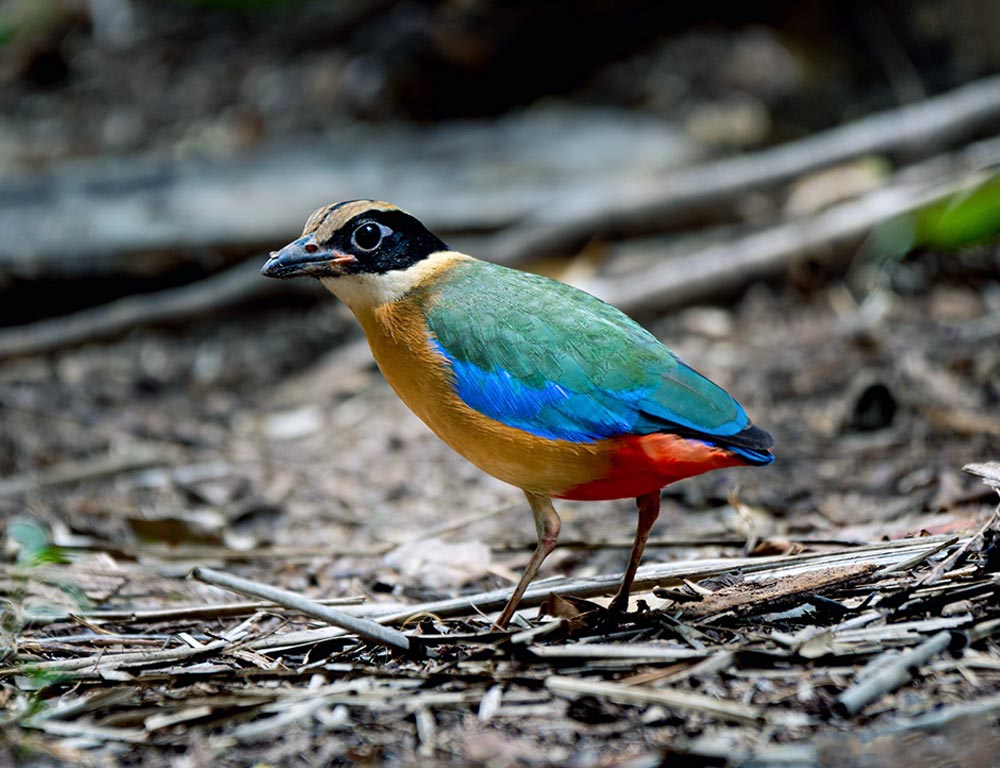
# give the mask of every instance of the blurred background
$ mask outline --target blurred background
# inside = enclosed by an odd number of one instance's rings
[[[966,462],[1000,459],[1000,4],[993,0],[908,0],[727,3],[341,0],[3,0],[0,4],[0,519],[4,525],[4,568],[56,559],[62,575],[8,591],[20,617],[3,623],[19,632],[27,615],[92,606],[126,610],[219,601],[220,595],[181,579],[192,565],[206,562],[312,595],[404,602],[508,585],[527,560],[535,539],[524,497],[451,454],[387,390],[349,313],[318,286],[260,278],[265,255],[297,236],[308,215],[321,204],[352,198],[386,199],[408,209],[456,249],[575,283],[632,313],[694,367],[729,389],[777,440],[777,463],[765,469],[718,472],[670,486],[644,561],[806,551],[820,546],[979,530],[996,503],[989,488],[960,471]],[[563,541],[541,575],[614,573],[622,568],[636,519],[631,501],[562,505]],[[320,731],[312,747],[337,746]]]
[[[954,120],[953,129],[894,138],[904,123],[883,126],[883,140],[788,164],[772,158],[729,191],[691,189],[694,203],[658,217],[668,171],[784,144],[883,111],[955,89],[1000,70],[996,39],[1000,10],[990,0],[917,0],[871,3],[755,3],[751,9],[710,2],[684,9],[648,2],[512,3],[261,0],[5,0],[0,9],[0,169],[3,173],[0,258],[0,323],[19,323],[202,277],[290,238],[307,212],[335,198],[390,197],[440,232],[486,256],[521,263],[543,255],[574,256],[589,241],[682,230],[693,224],[762,222],[787,203],[809,212],[877,185],[904,161],[923,159],[993,131],[996,109],[969,121],[955,104],[942,105],[932,120]],[[829,179],[767,197],[768,188],[850,160],[860,162]],[[262,284],[247,292],[279,290]]]
[[[309,212],[323,203],[358,197],[386,198],[412,211],[455,248],[576,283],[637,315],[688,361],[733,391],[759,423],[779,435],[778,464],[765,472],[711,475],[666,490],[685,526],[743,526],[728,495],[736,484],[773,535],[851,528],[860,538],[968,523],[982,509],[983,491],[959,472],[964,461],[995,457],[1000,431],[1000,295],[997,245],[1000,147],[1000,6],[990,0],[765,3],[734,9],[730,3],[576,2],[535,3],[248,0],[6,0],[0,9],[0,469],[2,510],[43,520],[63,543],[229,541],[248,547],[300,544],[303,534],[368,543],[406,512],[418,532],[449,508],[518,506],[517,493],[479,474],[444,449],[390,396],[346,311],[318,287],[265,280],[257,273],[266,253],[296,236]],[[591,523],[632,526],[627,503]],[[493,542],[495,518],[468,534]],[[717,511],[720,520],[684,517],[691,507]]]

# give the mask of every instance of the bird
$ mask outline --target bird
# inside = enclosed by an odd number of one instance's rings
[[[481,260],[451,249],[414,216],[390,203],[374,200],[351,200],[321,207],[308,218],[301,236],[270,255],[260,272],[269,278],[313,277],[350,309],[363,329],[375,361],[394,392],[439,438],[481,470],[523,491],[534,520],[538,544],[494,627],[505,630],[546,557],[555,548],[561,524],[552,499],[590,501],[635,498],[638,520],[629,558],[619,589],[607,607],[611,615],[626,614],[631,587],[651,529],[660,512],[661,489],[672,482],[724,467],[767,465],[774,461],[772,436],[751,422],[742,406],[723,389],[693,369],[633,319],[589,293],[553,279]]]

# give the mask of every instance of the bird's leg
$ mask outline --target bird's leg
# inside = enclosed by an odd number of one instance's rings
[[[526,491],[525,493],[533,514],[537,535],[537,546],[514,591],[493,627],[500,630],[505,629],[516,609],[527,587],[535,577],[543,561],[555,547],[560,529],[560,519],[552,504],[551,497],[538,495]]]
[[[636,533],[627,567],[619,590],[609,606],[610,611],[616,613],[624,613],[627,609],[631,587],[651,530],[660,512],[660,492],[656,491],[637,498],[638,520]]]

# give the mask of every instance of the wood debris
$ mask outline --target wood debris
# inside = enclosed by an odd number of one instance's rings
[[[195,578],[266,599],[264,603],[191,607],[130,612],[101,607],[115,598],[108,593],[89,610],[21,627],[0,671],[11,712],[26,729],[41,731],[66,750],[120,743],[165,747],[197,734],[209,754],[219,754],[233,743],[273,745],[292,733],[322,730],[345,743],[385,722],[398,723],[416,760],[441,759],[452,719],[470,716],[500,729],[528,712],[544,712],[553,727],[612,729],[623,738],[621,755],[631,754],[629,733],[702,733],[701,737],[670,739],[670,751],[703,760],[715,759],[725,739],[734,765],[811,764],[839,733],[847,739],[862,712],[875,741],[885,733],[916,734],[963,712],[955,696],[1000,674],[1000,659],[994,639],[1000,632],[996,581],[971,552],[969,569],[947,572],[933,585],[920,585],[921,577],[973,543],[974,536],[916,538],[880,545],[774,557],[722,559],[643,568],[644,589],[680,583],[698,585],[698,601],[678,603],[670,598],[617,622],[598,605],[572,619],[539,619],[530,631],[494,633],[488,612],[500,606],[492,593],[413,605],[407,611],[378,611],[376,606],[346,605],[335,611],[288,592],[202,567]],[[614,578],[571,579],[532,590],[596,595],[614,590]],[[935,617],[933,607],[960,599],[964,610],[951,618]],[[973,701],[969,713],[983,720],[988,742],[990,702]],[[939,695],[954,701],[944,714],[932,703]],[[122,562],[117,571],[130,581],[138,571]],[[44,566],[49,581],[54,569],[73,570],[73,564]],[[315,617],[336,626],[315,629]]]

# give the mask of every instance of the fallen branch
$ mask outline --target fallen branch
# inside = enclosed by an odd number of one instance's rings
[[[929,100],[873,115],[855,122],[767,150],[684,169],[646,183],[634,184],[627,188],[612,186],[593,191],[580,206],[546,206],[495,244],[491,254],[493,259],[504,263],[522,262],[537,255],[572,248],[592,237],[626,229],[663,231],[671,224],[697,211],[726,205],[749,192],[771,187],[809,172],[871,154],[896,153],[919,157],[983,128],[993,128],[1000,114],[1000,76],[992,76]]]
[[[295,593],[204,567],[197,567],[191,573],[191,577],[197,580],[244,594],[262,598],[321,620],[354,633],[365,639],[405,651],[410,649],[410,640],[404,633],[388,628],[374,622],[356,617],[315,602]]]
[[[868,233],[879,225],[955,195],[986,177],[981,174],[927,184],[900,183],[876,190],[862,197],[830,208],[818,214],[781,223],[738,239],[717,243],[687,253],[660,259],[654,267],[612,278],[598,278],[588,282],[584,288],[627,312],[653,311],[692,303],[738,289],[755,281],[773,276],[819,252],[844,249],[859,244]],[[1000,160],[1000,143],[994,148]]]
[[[761,723],[765,716],[762,708],[736,702],[722,700],[708,695],[668,689],[657,689],[644,686],[635,686],[561,676],[550,676],[545,683],[547,689],[560,693],[596,696],[626,703],[649,704],[658,704],[672,710],[682,712],[692,711],[724,720],[754,725]]]
[[[210,160],[164,163],[142,157],[114,163],[67,163],[33,179],[0,181],[0,275],[73,279],[83,275],[148,274],[206,249],[266,250],[294,238],[309,212],[326,203],[363,196],[386,197],[414,212],[439,234],[493,231],[516,224],[535,209],[588,194],[607,181],[622,186],[690,160],[699,149],[681,133],[651,118],[622,111],[553,106],[520,112],[503,119],[426,127],[331,126],[323,140],[263,148],[230,161]],[[578,151],[565,151],[568,138]]]
[[[210,655],[233,644],[228,640],[216,640],[196,648],[188,647],[175,648],[159,651],[146,651],[119,653],[98,653],[88,657],[38,662],[29,662],[17,667],[0,669],[0,675],[60,671],[78,671],[85,670],[95,673],[100,673],[132,666],[154,666],[166,663],[190,659],[202,655]]]
[[[681,614],[686,619],[704,618],[733,610],[739,615],[759,614],[776,610],[804,595],[820,593],[827,589],[854,581],[873,572],[876,568],[868,562],[837,568],[833,567],[799,575],[756,584],[740,583],[718,589],[697,602],[685,604],[681,607]]]
[[[61,613],[51,611],[38,615],[27,615],[33,625],[44,625],[64,621],[72,617],[79,617],[94,625],[107,622],[125,622],[129,624],[155,623],[173,621],[198,620],[251,615],[261,610],[274,607],[272,602],[245,602],[238,603],[213,604],[146,610],[114,610],[68,611]],[[364,597],[348,597],[323,599],[316,602],[322,605],[354,605],[364,602]]]
[[[575,643],[566,645],[537,645],[531,647],[530,653],[537,658],[562,661],[571,660],[628,660],[636,664],[670,663],[695,659],[702,660],[707,654],[702,650],[673,647],[660,644],[626,643],[628,644]]]
[[[865,676],[839,695],[834,705],[834,710],[843,717],[853,716],[880,697],[897,689],[919,674],[919,668],[931,659],[954,645],[956,641],[955,633],[948,631],[940,631],[913,649],[899,653],[890,652],[870,662],[867,669],[875,671]]]
[[[152,293],[131,296],[103,305],[21,326],[0,330],[0,360],[11,357],[40,354],[88,342],[117,336],[144,325],[174,323],[284,290],[285,284],[262,278],[259,274],[263,259],[249,261],[195,283]]]

